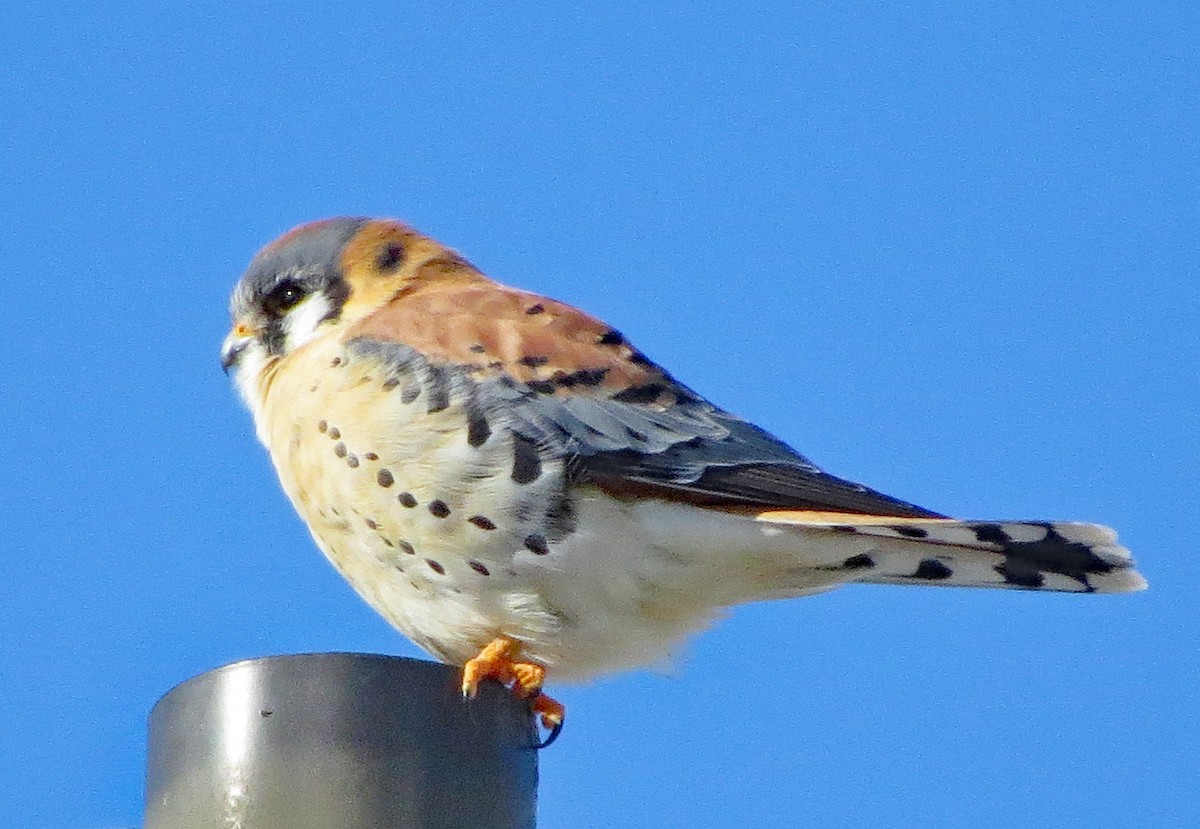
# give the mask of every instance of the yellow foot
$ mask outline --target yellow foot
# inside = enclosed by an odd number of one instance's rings
[[[553,733],[545,745],[554,738],[561,729],[565,714],[565,706],[541,692],[545,677],[545,668],[537,663],[518,661],[520,643],[508,637],[498,637],[482,649],[479,654],[464,665],[462,687],[463,697],[472,698],[476,695],[479,683],[486,679],[493,679],[508,687],[519,698],[530,699],[532,712],[537,715],[542,726]]]

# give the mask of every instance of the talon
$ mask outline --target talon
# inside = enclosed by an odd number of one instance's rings
[[[542,727],[550,732],[547,738],[537,747],[542,748],[553,742],[561,730],[565,716],[565,706],[542,692],[546,671],[544,666],[531,662],[517,661],[521,643],[507,637],[498,637],[483,648],[477,656],[467,661],[463,668],[462,691],[464,697],[470,699],[476,695],[479,684],[486,679],[493,679],[510,688],[511,692],[519,698],[529,700],[531,713],[535,716]]]

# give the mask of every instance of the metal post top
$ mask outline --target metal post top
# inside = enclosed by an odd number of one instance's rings
[[[213,825],[299,829],[334,826],[356,829],[383,827],[533,827],[536,798],[537,736],[527,704],[496,683],[485,683],[476,699],[463,700],[458,668],[421,660],[364,653],[313,653],[242,660],[205,672],[174,687],[157,702],[150,715],[146,829],[184,829]]]

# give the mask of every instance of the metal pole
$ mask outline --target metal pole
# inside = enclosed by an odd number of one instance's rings
[[[235,663],[204,673],[175,687],[158,702],[150,714],[145,829],[330,829],[434,828],[531,829],[535,826],[537,768],[536,735],[526,706],[495,683],[485,683],[476,699],[464,701],[459,694],[459,670],[430,662],[377,655],[333,653],[261,658]]]

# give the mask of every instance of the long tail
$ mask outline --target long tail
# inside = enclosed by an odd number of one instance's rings
[[[868,542],[865,550],[835,565],[846,580],[873,583],[986,587],[1074,592],[1123,593],[1146,589],[1147,582],[1135,569],[1129,551],[1118,543],[1116,533],[1107,527],[1086,523],[1034,521],[1023,522],[900,518],[828,513],[769,511],[755,516],[761,521],[827,530],[830,534],[850,534]]]

